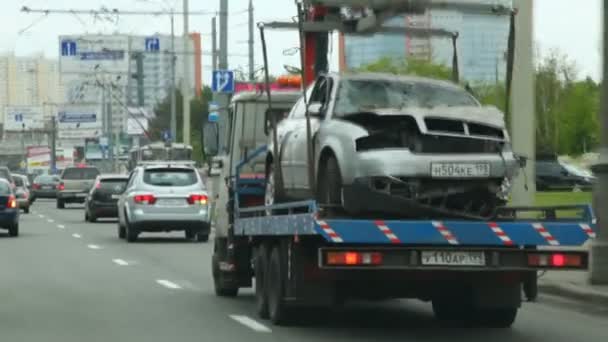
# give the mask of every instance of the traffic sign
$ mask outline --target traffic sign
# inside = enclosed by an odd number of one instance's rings
[[[145,51],[150,52],[158,52],[160,49],[160,41],[158,37],[149,37],[145,38]]]
[[[215,123],[219,121],[219,114],[216,112],[210,112],[208,116],[208,122],[213,123]]]
[[[209,102],[208,106],[208,110],[210,113],[213,112],[217,112],[219,109],[219,104],[216,102]]]
[[[14,121],[17,122],[22,122],[24,121],[24,117],[22,113],[15,113],[14,116]]]
[[[212,87],[212,91],[216,93],[234,93],[235,89],[235,82],[234,71],[228,70],[214,70],[213,72]]]
[[[77,45],[75,41],[71,40],[64,40],[62,41],[61,42],[61,55],[64,56],[76,56],[77,52]]]
[[[171,131],[169,130],[164,130],[162,133],[162,138],[165,142],[170,141],[172,137],[171,136]]]

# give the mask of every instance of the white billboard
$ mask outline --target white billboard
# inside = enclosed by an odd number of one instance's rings
[[[72,35],[68,36],[59,36],[59,51],[60,71],[62,75],[72,73],[80,74],[87,73],[127,73],[129,64],[129,40],[128,36],[114,35]]]
[[[99,137],[102,133],[102,120],[100,106],[72,105],[60,107],[57,114],[57,120],[58,136],[63,139],[78,138],[90,138]]]
[[[26,130],[24,131],[44,129],[44,119],[43,108],[40,106],[6,106],[4,114],[4,131],[19,131]]]

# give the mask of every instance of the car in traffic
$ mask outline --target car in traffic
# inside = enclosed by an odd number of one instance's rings
[[[55,175],[41,175],[34,178],[32,185],[31,194],[30,193],[32,203],[37,199],[40,198],[55,199],[57,195],[57,188],[60,182],[59,176]]]
[[[20,212],[12,184],[4,178],[0,178],[0,228],[8,230],[9,236],[14,237],[19,236],[19,216]]]
[[[556,158],[550,158],[548,159],[537,159],[535,164],[536,174],[536,186],[538,191],[558,191],[562,190],[575,191],[590,191],[596,181],[596,177],[589,171],[581,168],[577,166],[560,161]]]
[[[172,162],[163,163],[155,162],[148,165],[137,166],[130,174],[126,188],[118,202],[118,238],[125,238],[129,242],[135,242],[141,232],[159,232],[184,231],[186,239],[195,239],[200,242],[208,241],[210,232],[209,209],[208,193],[196,168],[188,163]]]
[[[0,166],[0,179],[4,179],[8,181],[11,185],[11,187],[15,188],[14,178],[13,180],[12,174],[9,168],[5,166]]]
[[[303,200],[315,193],[321,206],[333,212],[345,211],[352,215],[382,213],[402,217],[492,217],[497,207],[506,203],[512,178],[516,176],[521,164],[512,151],[503,113],[494,107],[481,105],[468,91],[453,83],[417,77],[366,73],[332,74],[320,76],[306,92],[307,101],[301,98],[292,109],[287,119],[281,121],[276,128],[278,147],[274,149],[274,137],[270,136],[267,160],[267,185],[265,203],[269,205],[290,200]],[[311,166],[316,183],[315,189],[310,185],[307,135],[306,102],[310,116],[313,157]],[[275,184],[275,175],[279,171],[281,184]]]
[[[31,206],[30,197],[29,182],[26,176],[16,174],[12,174],[15,184],[14,190],[17,201],[18,207],[25,213],[30,213],[30,204]]]
[[[128,175],[113,175],[105,174],[97,177],[94,185],[86,199],[85,204],[85,221],[90,222],[95,222],[100,218],[118,218],[118,200],[121,194],[124,192],[128,179]]]
[[[61,175],[59,184],[57,186],[57,194],[56,205],[58,209],[64,209],[66,203],[84,203],[88,194],[94,183],[96,178],[100,175],[100,171],[96,167],[83,165],[82,165],[65,168]]]

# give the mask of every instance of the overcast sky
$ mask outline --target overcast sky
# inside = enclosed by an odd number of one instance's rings
[[[44,9],[52,8],[71,9],[97,9],[103,6],[120,9],[159,10],[174,8],[181,11],[182,1],[177,0],[1,0],[0,22],[2,23],[2,33],[0,37],[0,52],[14,52],[18,55],[28,55],[39,53],[55,58],[58,53],[58,35],[64,34],[95,33],[112,33],[116,32],[137,34],[170,33],[170,24],[169,17],[153,17],[123,16],[112,22],[101,19],[96,19],[89,15],[66,15],[52,14],[47,16],[38,14],[26,14],[19,12],[22,6]],[[601,0],[535,0],[535,39],[543,53],[557,47],[577,63],[581,77],[588,75],[598,79],[600,75],[601,34]],[[243,56],[247,53],[247,13],[248,0],[230,0],[229,37],[229,53],[236,54],[229,59],[230,68],[247,69],[247,58]],[[283,50],[297,45],[297,34],[292,32],[276,33],[268,33],[270,56],[277,66],[273,73],[281,73],[283,64],[298,65],[298,56],[284,56]],[[256,21],[276,19],[289,20],[295,13],[294,0],[255,0]],[[203,51],[210,51],[210,29],[211,15],[191,16],[190,29],[203,33]],[[216,11],[220,0],[194,1],[190,0],[190,6],[193,11]],[[205,69],[203,78],[208,82],[210,59],[207,55],[203,62]],[[261,57],[258,35],[256,31],[256,64],[261,65]],[[181,34],[183,30],[182,18],[176,18],[176,33]]]

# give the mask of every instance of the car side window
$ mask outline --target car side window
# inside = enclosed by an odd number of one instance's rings
[[[301,97],[300,98],[292,108],[291,113],[287,116],[291,119],[298,118],[305,118],[305,108],[304,99],[305,98]],[[314,89],[314,86],[312,86],[307,89],[306,94],[306,95],[309,100]]]
[[[314,102],[322,104],[322,108],[323,110],[327,109],[328,104],[329,104],[331,88],[332,88],[332,83],[331,78],[327,77],[320,77],[316,83],[314,89],[310,98],[310,102],[312,103]]]
[[[129,177],[128,182],[126,188],[127,189],[131,188],[133,185],[137,174],[137,170],[133,170],[135,171],[132,171]]]

